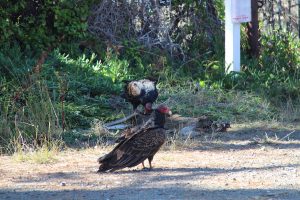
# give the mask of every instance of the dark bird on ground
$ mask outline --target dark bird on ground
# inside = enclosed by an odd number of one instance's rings
[[[155,118],[155,112],[152,112],[151,116],[147,117],[147,120],[140,124],[130,128],[126,129],[125,130],[121,132],[121,136],[115,141],[115,143],[119,143],[129,138],[135,134],[136,134],[140,133],[149,129],[152,129],[157,127],[157,125],[155,125],[154,116]],[[144,161],[142,163],[142,167],[145,168]],[[141,115],[140,115],[141,117],[143,116]]]
[[[207,116],[203,115],[198,118],[198,121],[196,125],[196,130],[203,132],[212,132],[210,131],[217,132],[225,132],[229,129],[227,128],[231,128],[231,127],[229,122],[215,121],[214,122],[213,117],[209,116]]]
[[[148,158],[150,169],[153,167],[151,163],[155,154],[156,154],[165,141],[166,138],[164,126],[166,120],[166,116],[170,115],[171,113],[170,109],[166,106],[162,105],[153,111],[153,124],[148,126],[143,126],[132,133],[123,136],[119,141],[118,145],[109,153],[99,158],[98,161],[100,165],[98,172],[104,172],[109,171],[111,172],[128,167],[132,167],[136,166],[141,163]]]
[[[212,125],[212,130],[215,132],[227,132],[227,129],[230,128],[231,128],[231,126],[229,122],[219,122],[221,123],[214,122]]]
[[[196,129],[202,132],[207,132],[211,130],[211,127],[213,123],[213,121],[210,116],[203,115],[203,116],[198,117],[198,121],[196,125]]]
[[[158,96],[158,92],[156,86],[156,81],[152,81],[147,79],[141,79],[143,80],[125,81],[124,81],[126,84],[124,88],[124,92],[121,94],[121,98],[122,97],[132,104],[134,111],[136,111],[137,107],[141,104],[143,105],[145,109],[145,113],[150,113],[152,110],[152,105],[156,100]]]

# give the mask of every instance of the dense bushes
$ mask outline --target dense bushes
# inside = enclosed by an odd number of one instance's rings
[[[60,45],[62,41],[67,42],[78,40],[86,35],[86,30],[87,26],[86,22],[89,12],[90,6],[96,1],[90,0],[80,1],[66,0],[62,1],[62,0],[55,1],[51,0],[20,0],[16,1],[6,0],[0,2],[0,44],[7,43],[16,42],[25,50],[30,50],[34,52],[38,52],[52,46]]]
[[[118,113],[123,114],[119,111],[114,111],[108,101],[111,95],[118,94],[122,86],[121,81],[129,78],[128,69],[128,65],[126,61],[111,57],[102,61],[97,60],[94,54],[87,56],[83,55],[76,58],[72,58],[55,50],[49,57],[43,67],[43,71],[38,74],[32,73],[32,66],[35,60],[21,52],[19,46],[15,45],[9,48],[1,49],[0,60],[1,69],[0,80],[0,105],[1,109],[0,116],[0,142],[1,146],[5,146],[14,142],[36,147],[46,141],[60,138],[64,125],[67,130],[75,128],[87,128],[95,118],[105,121],[119,117]]]
[[[161,53],[153,54],[145,54],[141,47],[133,48],[132,46],[124,47],[118,56],[113,51],[102,57],[89,51],[80,55],[78,50],[70,51],[70,54],[62,53],[57,49],[50,54],[40,74],[31,73],[36,59],[31,51],[23,52],[19,45],[6,46],[1,49],[0,58],[1,71],[0,80],[0,100],[1,111],[0,116],[1,144],[9,145],[12,141],[24,144],[38,145],[41,141],[61,138],[63,120],[67,130],[78,128],[87,128],[95,118],[105,121],[120,117],[126,109],[126,104],[117,98],[122,86],[122,80],[151,76],[159,77],[159,87],[162,93],[159,101],[171,101],[174,110],[183,114],[195,116],[206,113],[211,113],[219,118],[251,120],[272,119],[277,117],[283,102],[287,101],[295,106],[298,104],[300,83],[299,78],[299,40],[288,34],[274,33],[274,35],[263,35],[262,40],[262,50],[260,58],[256,60],[243,57],[243,72],[237,73],[225,74],[222,64],[222,57],[218,57],[214,54],[208,53],[199,58],[194,58],[183,64],[172,61],[168,54]],[[203,97],[195,96],[196,99],[209,98],[217,99],[211,103],[216,106],[194,107],[198,103],[187,101],[175,93],[179,94],[194,91],[202,91]],[[249,98],[247,103],[237,103],[233,104],[228,100],[233,96],[242,102]],[[233,89],[243,90],[247,93],[227,93]],[[266,105],[263,110],[259,107],[262,102]],[[186,106],[176,105],[176,99],[181,103]],[[269,104],[265,99],[270,99],[273,104]],[[193,67],[188,66],[190,62],[194,63]],[[65,99],[62,107],[62,95]],[[61,117],[64,111],[65,117]],[[245,94],[245,98],[240,95]],[[191,108],[191,112],[186,112]]]
[[[224,53],[222,25],[219,20],[224,16],[222,1],[217,1],[214,10],[211,6],[209,13],[205,13],[206,3],[211,1],[203,1],[198,10],[193,10],[192,17],[194,21],[187,24],[189,20],[182,15],[178,16],[184,23],[178,24],[170,34],[175,42],[181,45],[186,55],[185,60],[158,46],[148,48],[132,38],[127,40],[122,40],[120,45],[94,38],[86,32],[86,20],[89,8],[95,1],[20,1],[1,1],[0,8],[0,51],[0,146],[7,148],[9,144],[20,144],[36,147],[47,141],[61,139],[63,131],[81,128],[89,128],[93,120],[109,121],[121,117],[128,107],[118,96],[122,88],[122,81],[135,78],[154,77],[159,79],[158,86],[161,92],[159,102],[168,102],[174,111],[184,115],[193,116],[204,114],[212,114],[216,117],[236,121],[268,120],[278,118],[282,104],[289,102],[289,108],[298,106],[300,97],[299,89],[300,41],[290,33],[278,32],[261,36],[261,56],[256,59],[250,59],[242,52],[242,72],[225,74],[224,65]],[[33,71],[42,50],[50,49],[49,54],[39,74]],[[181,9],[182,13],[188,13],[200,1],[190,1]],[[205,24],[195,31],[195,25],[200,21]],[[180,5],[182,1],[174,1],[174,6]],[[16,146],[11,146],[14,152]]]
[[[298,38],[294,35],[290,33],[284,32],[280,32],[276,31],[271,34],[267,35],[263,35],[261,39],[261,43],[262,47],[261,54],[258,60],[254,61],[250,64],[245,66],[245,76],[250,84],[250,89],[256,91],[258,90],[260,93],[264,93],[274,101],[274,103],[282,101],[285,102],[288,100],[299,100],[300,98],[299,88],[300,84],[299,76],[300,74],[300,42]]]

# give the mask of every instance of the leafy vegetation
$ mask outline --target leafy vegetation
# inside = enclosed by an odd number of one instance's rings
[[[48,0],[25,0],[15,1],[5,0],[0,2],[0,14],[1,18],[0,33],[0,43],[18,42],[24,51],[30,50],[37,53],[50,47],[56,46],[60,46],[62,41],[68,42],[82,38],[87,35],[85,31],[87,27],[86,20],[88,16],[90,7],[95,1],[90,0],[84,1],[60,0],[56,1]]]
[[[182,115],[196,117],[207,113],[217,119],[224,119],[236,122],[268,120],[286,120],[295,121],[299,120],[300,81],[299,77],[300,59],[300,40],[290,33],[276,31],[271,34],[263,34],[261,38],[261,52],[259,58],[248,58],[245,53],[247,46],[244,38],[243,43],[243,69],[241,73],[225,74],[223,58],[224,53],[222,27],[214,29],[217,34],[208,41],[209,33],[199,31],[184,46],[187,56],[185,62],[173,56],[167,51],[157,47],[149,49],[134,40],[124,40],[120,49],[94,38],[86,32],[89,6],[95,1],[62,1],[19,1],[15,5],[10,0],[0,3],[0,15],[0,37],[0,152],[18,152],[30,149],[49,149],[49,142],[62,141],[71,144],[78,140],[89,140],[98,137],[93,133],[85,134],[84,130],[90,128],[95,119],[104,122],[116,119],[131,111],[131,107],[122,100],[119,96],[123,86],[122,80],[150,77],[158,77],[160,94],[158,103],[167,103],[174,112]],[[52,48],[39,73],[34,71],[40,52],[48,47]],[[222,1],[217,1],[216,8],[221,21],[224,16]],[[193,24],[184,24],[183,31],[187,34],[193,32]],[[83,38],[92,41],[92,45],[81,48]],[[209,17],[203,14],[204,22],[209,24]],[[33,3],[37,2],[37,7],[31,8]],[[194,1],[190,1],[188,5],[193,5]]]

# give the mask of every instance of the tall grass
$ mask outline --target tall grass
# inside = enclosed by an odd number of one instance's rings
[[[0,105],[2,111],[0,117],[0,135],[1,151],[10,152],[18,151],[20,146],[24,150],[32,148],[36,148],[50,141],[59,140],[62,131],[61,127],[60,112],[53,103],[49,95],[47,86],[42,81],[38,81],[26,90],[22,90],[22,86],[16,87],[20,90],[12,91],[12,94],[7,94],[2,96]],[[19,96],[15,93],[22,93]],[[13,86],[17,86],[15,82]]]
[[[56,50],[50,55],[40,74],[36,74],[32,73],[35,58],[23,53],[18,46],[14,46],[1,50],[0,57],[1,72],[0,79],[0,106],[1,110],[0,115],[0,153],[7,152],[12,153],[21,151],[26,152],[31,149],[38,149],[52,142],[56,142],[62,140],[63,136],[63,126],[67,130],[75,128],[88,128],[94,119],[100,119],[104,121],[108,119],[113,119],[119,116],[118,111],[114,113],[108,100],[111,94],[117,94],[122,87],[121,81],[128,78],[128,63],[124,60],[120,60],[114,57],[103,61],[97,60],[94,53],[89,56],[83,55],[73,58]]]
[[[15,144],[16,149],[14,153],[13,154],[13,158],[18,162],[29,162],[41,164],[49,163],[57,161],[56,160],[56,156],[61,149],[62,145],[60,141],[53,141],[45,142],[42,146],[35,148],[28,149],[27,151],[24,151],[21,145],[17,140]]]
[[[93,120],[110,121],[124,115],[124,110],[128,110],[128,104],[118,97],[123,86],[121,81],[136,78],[155,77],[159,79],[158,84],[160,94],[158,102],[166,102],[175,113],[192,117],[208,114],[218,119],[223,119],[238,122],[261,120],[284,120],[295,121],[299,120],[300,83],[299,79],[300,69],[300,41],[290,34],[274,33],[274,35],[262,36],[262,50],[260,58],[252,60],[243,55],[243,70],[239,73],[225,74],[221,46],[218,52],[208,50],[194,58],[190,57],[183,63],[174,60],[165,53],[146,55],[137,48],[131,48],[123,49],[121,55],[115,55],[110,52],[110,56],[99,57],[92,53],[86,54],[62,53],[58,48],[50,54],[39,75],[35,75],[31,72],[37,58],[29,52],[22,50],[16,45],[1,48],[0,56],[0,153],[9,152],[28,151],[28,149],[39,149],[52,142],[61,141],[64,137],[71,141],[76,137],[80,138],[81,131],[76,131],[77,135],[73,134],[72,130],[90,128]],[[61,129],[64,122],[66,133]],[[216,42],[216,50],[221,42]]]
[[[62,131],[61,126],[61,113],[49,91],[47,83],[43,78],[36,74],[30,74],[34,61],[34,57],[28,57],[16,46],[9,48],[3,48],[0,54],[1,75],[0,76],[0,109],[0,153],[12,153],[20,150],[26,151],[40,147],[49,142],[60,139]]]

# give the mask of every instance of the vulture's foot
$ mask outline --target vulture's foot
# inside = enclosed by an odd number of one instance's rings
[[[151,171],[152,169],[153,168],[149,168],[145,167],[140,171]]]

